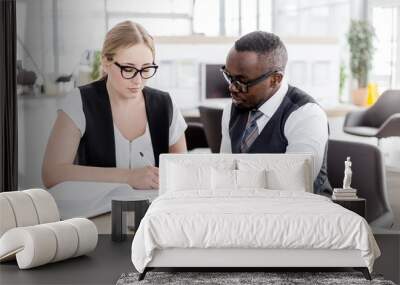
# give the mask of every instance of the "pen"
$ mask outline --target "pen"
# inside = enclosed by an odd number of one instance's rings
[[[149,166],[153,166],[153,164],[146,158],[142,152],[139,152],[140,155],[148,165]]]

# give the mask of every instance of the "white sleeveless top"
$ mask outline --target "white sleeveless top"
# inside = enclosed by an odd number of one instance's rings
[[[148,123],[147,122],[145,133],[132,141],[130,141],[123,136],[115,124],[114,125],[115,150],[116,166],[118,168],[133,169],[151,165],[155,166],[155,161],[151,139]],[[83,109],[81,95],[79,89],[77,88],[64,97],[60,102],[58,109],[64,111],[72,120],[81,133],[81,137],[84,135],[86,126],[86,121]],[[182,115],[171,97],[173,108],[173,115],[171,124],[169,130],[169,146],[173,145],[184,135],[187,125]],[[141,151],[143,153],[144,159],[140,155]]]

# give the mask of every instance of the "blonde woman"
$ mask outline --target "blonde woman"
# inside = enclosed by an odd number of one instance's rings
[[[139,24],[129,21],[116,24],[107,34],[102,48],[102,66],[105,76],[99,80],[81,87],[64,99],[49,139],[43,163],[42,174],[44,185],[49,188],[63,181],[90,181],[126,183],[137,189],[158,189],[158,163],[160,153],[176,153],[187,152],[184,132],[187,126],[177,107],[172,101],[168,93],[145,86],[146,80],[155,75],[158,67],[155,63],[155,50],[152,37]]]

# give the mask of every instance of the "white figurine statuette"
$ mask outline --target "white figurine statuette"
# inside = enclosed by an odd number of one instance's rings
[[[352,162],[350,161],[350,157],[347,157],[346,161],[344,162],[345,166],[344,176],[343,185],[343,189],[351,189],[352,172],[351,165],[352,167]]]

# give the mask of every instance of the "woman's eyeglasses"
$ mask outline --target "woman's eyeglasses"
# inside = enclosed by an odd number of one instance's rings
[[[133,78],[139,73],[142,79],[148,79],[154,76],[158,68],[158,66],[154,64],[150,66],[143,67],[142,69],[138,69],[132,66],[124,65],[119,64],[118,62],[114,62],[115,65],[120,68],[121,74],[122,77],[126,79],[131,79]]]
[[[225,66],[222,66],[220,70],[228,84],[233,84],[236,89],[240,92],[243,93],[247,93],[249,88],[265,80],[270,76],[281,71],[278,70],[273,70],[261,75],[257,78],[246,82],[243,82],[238,79],[234,76],[230,75],[225,69]]]

